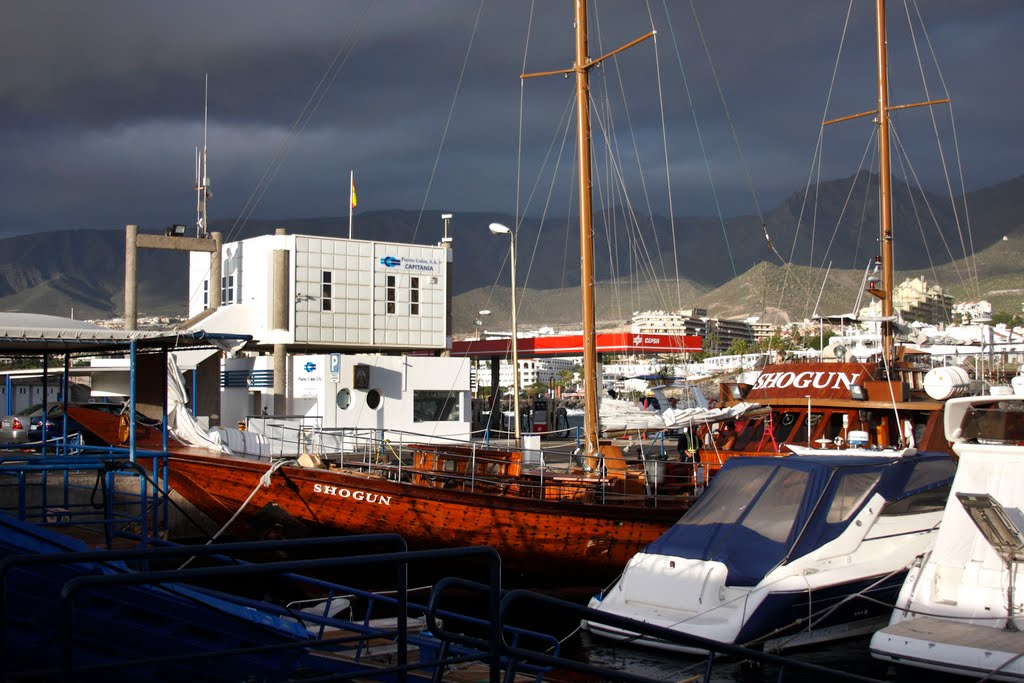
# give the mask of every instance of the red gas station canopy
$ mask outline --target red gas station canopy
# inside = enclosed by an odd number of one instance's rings
[[[627,352],[656,354],[698,352],[702,350],[702,337],[694,335],[637,334],[623,332],[619,333],[601,333],[596,335],[597,353],[622,353]],[[520,357],[545,356],[567,356],[583,354],[583,335],[564,335],[562,336],[530,337],[518,339],[517,351]],[[451,355],[461,357],[483,357],[506,356],[511,354],[511,339],[453,341]]]

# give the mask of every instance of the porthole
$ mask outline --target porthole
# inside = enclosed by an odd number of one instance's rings
[[[370,409],[375,410],[380,407],[382,398],[380,392],[374,388],[368,391],[366,398],[366,404]]]
[[[337,392],[336,403],[338,408],[344,410],[350,406],[351,402],[351,394],[348,388],[344,388]]]

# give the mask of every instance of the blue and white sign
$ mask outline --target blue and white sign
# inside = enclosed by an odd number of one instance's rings
[[[331,353],[329,357],[329,378],[331,382],[340,383],[341,353]]]
[[[295,356],[293,360],[294,392],[295,398],[318,398],[322,395],[325,379],[326,359],[322,356]]]
[[[412,274],[417,274],[424,273],[437,275],[441,273],[442,266],[442,262],[436,259],[409,257],[405,257],[399,258],[392,255],[387,255],[379,258],[379,265],[378,270],[382,266],[384,270],[391,271],[408,272]]]

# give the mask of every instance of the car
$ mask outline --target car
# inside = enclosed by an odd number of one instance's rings
[[[38,443],[42,441],[43,435],[43,404],[37,404],[16,414],[3,416],[0,420],[0,444],[15,444]],[[52,439],[62,436],[64,432],[64,419],[63,404],[51,404],[47,411],[45,423],[46,439]],[[80,424],[68,418],[68,433],[73,434],[81,431]]]

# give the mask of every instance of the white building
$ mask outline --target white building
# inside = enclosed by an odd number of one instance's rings
[[[954,320],[965,323],[984,323],[992,321],[992,307],[990,302],[986,301],[979,301],[977,302],[963,302],[954,304],[953,308]]]
[[[291,382],[288,389],[287,419],[326,429],[371,430],[389,430],[389,439],[399,432],[410,434],[410,439],[424,441],[445,437],[468,438],[471,426],[470,359],[449,357],[319,354],[291,356],[290,363]],[[232,425],[271,410],[260,387],[273,369],[270,356],[226,358],[221,402],[224,424]]]
[[[209,307],[209,258],[204,252],[191,253],[188,310],[194,326],[208,331],[252,334],[254,347],[281,344],[307,349],[319,347],[325,350],[442,350],[450,347],[448,288],[448,266],[453,252],[446,247],[282,234],[273,234],[222,245],[221,308],[201,320],[194,320]]]

